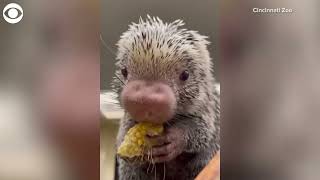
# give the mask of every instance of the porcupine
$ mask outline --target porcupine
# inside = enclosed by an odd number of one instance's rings
[[[119,146],[128,130],[138,122],[147,121],[164,125],[166,131],[163,135],[155,137],[147,137],[155,140],[159,145],[152,148],[151,162],[133,163],[118,157],[119,166],[118,171],[120,180],[129,180],[133,179],[140,180],[160,179],[185,180],[194,179],[220,148],[220,100],[219,93],[215,86],[216,81],[213,75],[213,65],[207,47],[209,43],[206,36],[202,36],[198,32],[180,28],[185,24],[182,20],[177,20],[171,23],[164,23],[159,17],[148,17],[145,21],[141,17],[138,23],[132,23],[127,31],[123,33],[117,44],[118,48],[115,78],[113,84],[114,90],[118,93],[121,104],[125,111],[125,115],[121,120],[117,140],[117,147]]]

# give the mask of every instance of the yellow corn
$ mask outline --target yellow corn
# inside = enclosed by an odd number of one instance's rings
[[[137,124],[130,129],[129,130],[125,136],[123,141],[118,149],[118,152],[117,152],[119,156],[127,158],[131,158],[141,156],[143,155],[144,151],[150,149],[155,143],[147,140],[146,137],[147,134],[152,136],[159,135],[163,132],[163,125],[158,125],[150,123],[144,122]]]

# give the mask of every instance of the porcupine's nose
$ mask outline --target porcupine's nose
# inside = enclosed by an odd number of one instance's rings
[[[126,111],[128,111],[134,120],[139,122],[146,121],[154,123],[158,123],[160,124],[167,121],[171,119],[174,113],[176,106],[176,99],[174,94],[172,90],[169,86],[164,83],[160,82],[149,81],[139,80],[134,80],[136,81],[129,82],[124,88],[121,94],[121,101]]]

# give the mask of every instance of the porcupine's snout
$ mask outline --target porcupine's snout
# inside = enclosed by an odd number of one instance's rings
[[[160,82],[140,80],[136,80],[128,83],[124,88],[121,94],[121,100],[124,107],[129,113],[135,121],[140,122],[150,122],[154,123],[161,124],[169,120],[173,117],[176,106],[176,99],[174,94],[172,90],[169,86],[164,83]]]

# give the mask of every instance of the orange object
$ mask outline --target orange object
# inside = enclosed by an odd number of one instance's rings
[[[220,152],[218,152],[209,163],[199,174],[196,178],[195,180],[220,180]]]

